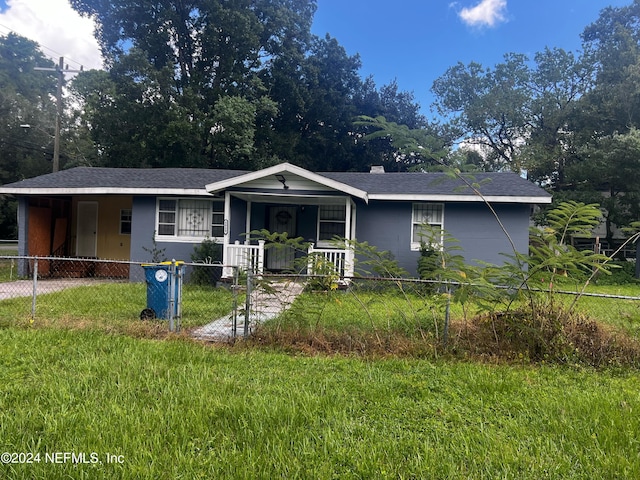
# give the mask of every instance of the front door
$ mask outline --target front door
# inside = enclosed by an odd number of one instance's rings
[[[276,206],[268,208],[268,230],[273,233],[287,233],[290,239],[296,236],[296,219],[297,207],[293,206]],[[281,247],[270,247],[266,253],[266,265],[267,269],[276,271],[292,269],[295,256],[295,252],[293,248],[289,247],[279,248]]]
[[[83,201],[78,202],[77,211],[78,213],[76,255],[79,257],[96,257],[97,251],[97,226],[98,206],[98,202]]]

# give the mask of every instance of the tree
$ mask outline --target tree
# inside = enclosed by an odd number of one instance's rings
[[[638,170],[640,113],[640,1],[635,0],[631,5],[617,8],[610,7],[603,9],[597,21],[586,27],[582,35],[584,48],[592,63],[594,81],[592,88],[579,99],[569,125],[575,147],[575,158],[566,170],[567,175],[566,184],[571,190],[571,198],[598,201],[604,209],[606,236],[609,245],[614,246],[614,227],[622,228],[638,218],[640,206],[640,179],[637,174]]]
[[[583,125],[593,128],[597,124],[597,131],[605,135],[626,131],[631,127],[639,127],[640,121],[640,0],[635,0],[630,6],[616,8],[608,7],[603,10],[597,21],[586,27],[582,35],[584,48],[592,52],[596,73],[596,84],[581,106],[585,113],[582,119]]]
[[[97,36],[107,59],[108,72],[101,74],[90,72],[79,75],[74,83],[74,91],[84,110],[78,117],[80,127],[90,133],[99,154],[92,160],[97,164],[113,166],[180,166],[255,169],[286,161],[314,170],[368,170],[370,165],[392,158],[392,150],[387,143],[365,144],[357,140],[365,133],[354,129],[353,120],[359,114],[385,115],[416,127],[425,123],[411,94],[399,91],[395,82],[378,91],[372,81],[363,82],[358,75],[360,61],[357,55],[349,56],[336,39],[315,37],[309,32],[316,1],[302,0],[183,0],[139,1],[72,0],[72,4],[79,13],[93,16],[98,22]]]
[[[0,121],[4,127],[0,132],[0,145],[2,152],[0,159],[0,184],[9,183],[27,177],[50,172],[52,167],[53,139],[55,112],[55,104],[53,100],[56,90],[57,80],[54,74],[34,70],[35,66],[44,67],[56,66],[42,54],[36,43],[12,33],[0,37]],[[15,204],[8,199],[0,199],[0,238],[15,238],[17,234],[15,215]]]
[[[370,142],[382,138],[387,140],[395,151],[396,162],[403,164],[403,170],[426,171],[441,168],[445,163],[448,152],[447,146],[443,140],[432,135],[427,128],[411,129],[405,125],[400,125],[394,122],[390,122],[381,116],[374,118],[361,115],[356,123],[359,126],[365,127],[371,132],[364,137],[364,142]]]
[[[637,178],[637,174],[640,170],[640,131],[633,127],[629,132],[598,137],[582,147],[580,153],[583,160],[571,166],[568,173],[572,178],[581,179],[575,190],[575,197],[596,199],[604,209],[603,213],[606,229],[606,239],[609,245],[614,245],[613,231],[614,227],[625,227],[640,218],[640,183]]]
[[[300,78],[303,103],[294,111],[292,121],[296,122],[295,131],[295,147],[291,161],[312,170],[319,171],[341,171],[362,169],[362,165],[357,165],[356,147],[352,133],[352,120],[358,114],[353,100],[362,83],[357,73],[361,64],[358,56],[349,56],[337,40],[327,35],[325,38],[315,38],[308,56],[301,65]],[[285,119],[285,112],[278,119]],[[280,125],[277,121],[276,128]]]
[[[72,5],[81,14],[93,16],[98,22],[97,36],[109,67],[109,77],[91,77],[77,89],[77,94],[89,104],[84,119],[108,165],[117,165],[126,157],[128,165],[226,167],[237,161],[239,167],[256,168],[269,162],[272,157],[270,137],[276,104],[269,98],[269,85],[264,84],[265,73],[275,65],[289,65],[302,58],[311,38],[310,28],[315,2],[299,0],[191,0],[131,1],[73,0]],[[233,145],[239,135],[244,142],[251,141],[255,145]],[[232,114],[228,108],[232,105],[241,109]],[[254,121],[248,121],[248,115],[255,115]]]
[[[530,126],[525,145],[521,150],[521,164],[526,167],[529,179],[548,185],[556,191],[572,189],[572,179],[566,178],[566,169],[578,160],[576,153],[582,137],[576,131],[576,118],[579,113],[581,100],[593,88],[594,74],[593,57],[588,54],[576,55],[561,49],[547,49],[535,55],[535,68],[531,68],[529,84],[532,96],[528,122]]]
[[[506,169],[518,172],[522,169],[519,157],[520,148],[529,131],[529,119],[527,114],[530,109],[531,92],[529,82],[530,73],[526,63],[528,58],[523,55],[511,53],[505,55],[503,63],[497,65],[492,69],[486,69],[477,63],[473,62],[466,66],[460,63],[450,68],[434,82],[432,89],[436,96],[434,104],[438,112],[448,119],[460,137],[467,136],[471,142],[487,149],[487,169],[492,170]]]

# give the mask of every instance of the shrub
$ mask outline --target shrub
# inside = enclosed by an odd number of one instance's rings
[[[207,285],[214,284],[221,278],[221,267],[212,267],[211,264],[217,264],[221,262],[222,258],[222,246],[208,237],[200,244],[195,246],[194,251],[191,255],[191,260],[195,263],[200,263],[207,264],[206,268],[195,266],[190,277],[190,283],[197,285]]]
[[[635,278],[635,268],[636,264],[635,261],[614,261],[609,263],[620,268],[612,269],[611,275],[599,275],[596,280],[596,283],[600,285],[624,285],[638,283],[638,279]]]

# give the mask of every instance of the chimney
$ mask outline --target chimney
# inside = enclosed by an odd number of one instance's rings
[[[380,165],[372,165],[370,168],[370,173],[374,174],[378,174],[385,173],[385,171],[384,166]]]

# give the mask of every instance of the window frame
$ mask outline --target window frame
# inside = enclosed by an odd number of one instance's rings
[[[346,204],[324,204],[318,205],[317,220],[317,230],[316,234],[317,244],[318,247],[333,247],[332,239],[320,239],[321,225],[324,224],[338,224],[342,225],[342,236],[346,236],[346,229],[347,217]],[[343,209],[344,217],[343,219],[338,219],[322,218],[322,208],[333,208],[338,207]]]
[[[132,208],[125,208],[120,210],[119,225],[119,235],[131,235],[132,229]],[[122,226],[128,224],[129,227],[127,232],[124,230]],[[128,211],[128,215],[124,213]],[[126,217],[128,216],[128,219]]]
[[[416,232],[416,227],[422,223],[426,223],[433,227],[440,227],[440,238],[438,244],[438,246],[442,247],[444,240],[445,205],[443,202],[413,202],[411,209],[411,220],[410,243],[411,251],[420,251],[421,246],[421,242],[414,241],[414,236]],[[420,209],[425,207],[438,207],[440,211],[440,217],[439,221],[419,222],[416,221],[416,213],[419,207]]]
[[[225,203],[224,199],[215,199],[195,197],[156,197],[155,233],[154,238],[158,241],[195,242],[200,242],[207,238],[219,243],[223,243],[226,228],[225,211]],[[205,235],[183,235],[179,234],[181,217],[181,211],[184,211],[184,206],[181,210],[181,202],[208,202],[208,233]],[[162,226],[173,226],[173,234],[160,233]],[[162,213],[169,214],[173,214],[173,221],[160,221]],[[174,202],[174,206],[173,210],[166,208],[161,210],[161,203],[166,202]],[[220,235],[213,235],[215,228]],[[217,218],[222,223],[213,223]],[[213,207],[219,204],[219,208]]]

